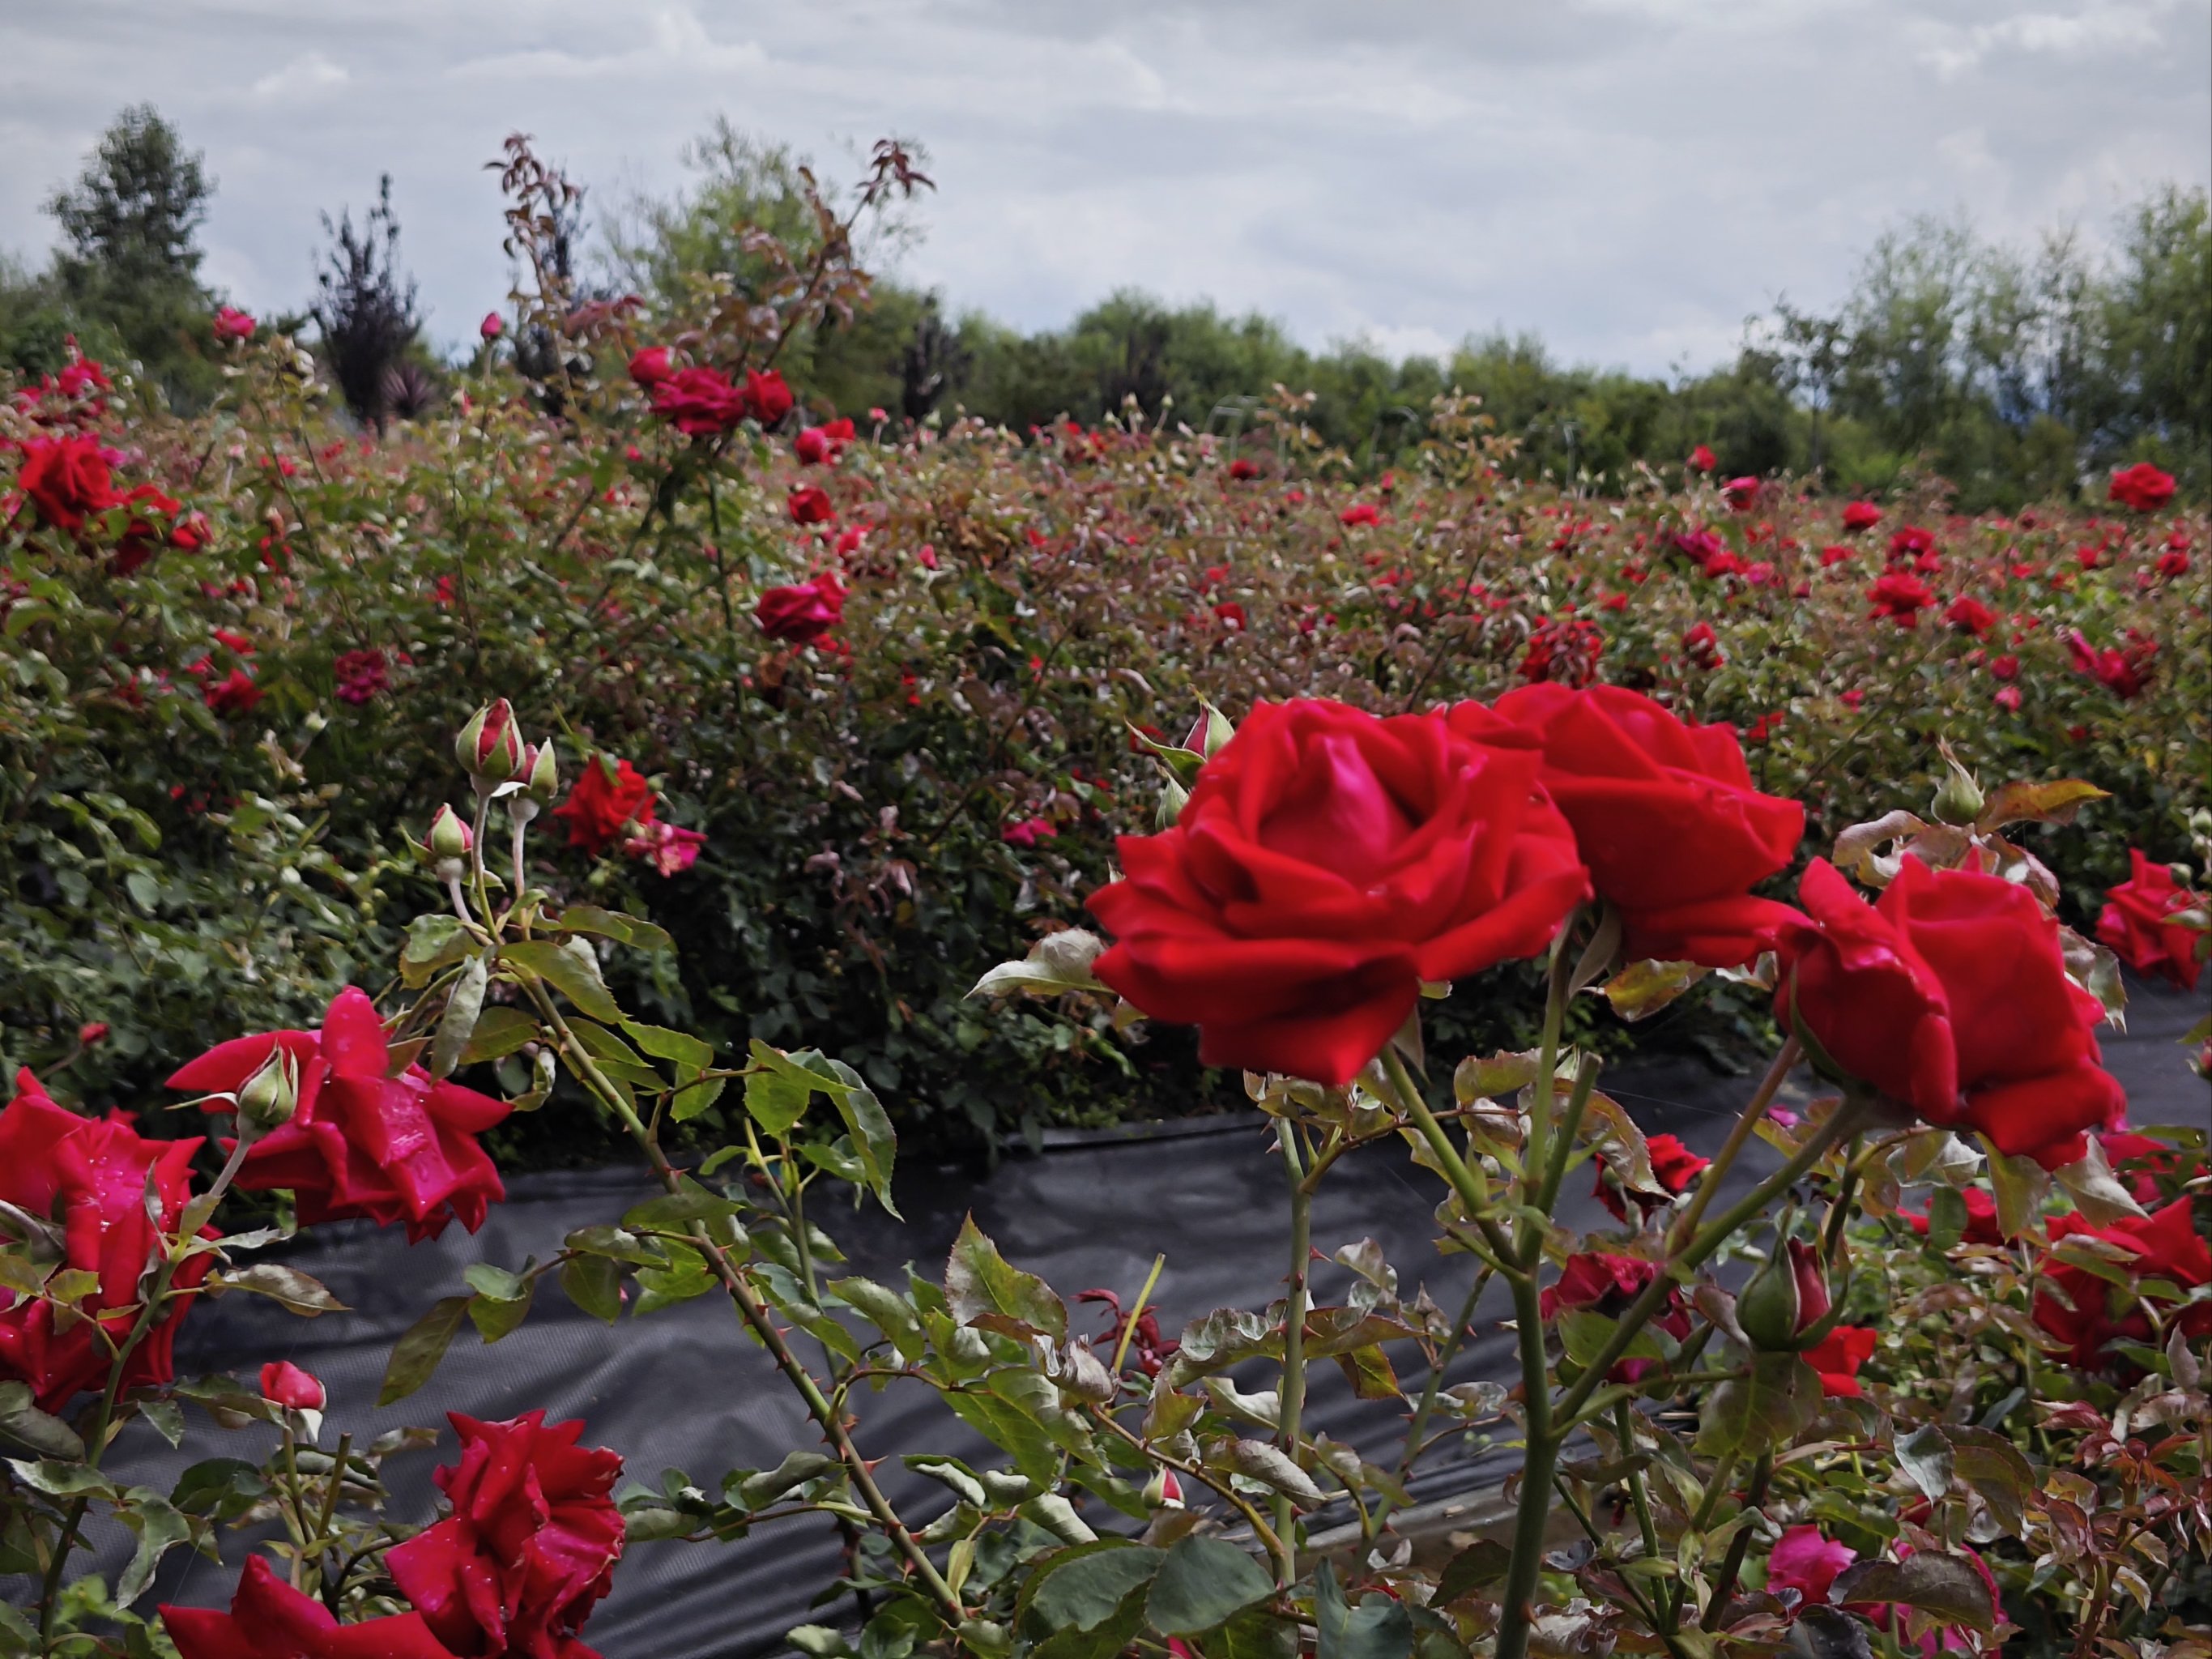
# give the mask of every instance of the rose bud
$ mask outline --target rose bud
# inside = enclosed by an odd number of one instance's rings
[[[1940,823],[1957,827],[1972,824],[1984,809],[1984,797],[1975,779],[1956,761],[1947,757],[1947,776],[1931,802],[1931,814]]]
[[[467,856],[473,846],[473,835],[467,823],[447,805],[441,805],[432,820],[427,839],[427,845],[434,858],[441,860],[458,860]]]
[[[559,793],[559,777],[553,743],[550,738],[546,741],[526,751],[522,775],[525,778],[524,794],[539,806],[550,806]]]
[[[265,1399],[291,1410],[321,1411],[326,1404],[326,1392],[322,1383],[313,1375],[285,1360],[266,1363],[260,1370],[260,1389]]]
[[[1795,1348],[1799,1334],[1825,1318],[1832,1304],[1818,1249],[1802,1241],[1791,1239],[1753,1278],[1739,1297],[1736,1310],[1739,1325],[1755,1348],[1767,1352],[1783,1352]]]
[[[480,324],[480,337],[487,343],[497,340],[504,331],[503,319],[495,311],[486,314]]]
[[[249,1138],[247,1131],[265,1131],[289,1122],[297,1108],[299,1095],[297,1070],[290,1054],[280,1047],[272,1049],[266,1060],[241,1085],[235,1097],[240,1138]]]
[[[511,705],[502,697],[480,708],[456,738],[455,754],[460,765],[476,782],[479,791],[486,793],[516,777],[522,769],[523,750]]]
[[[1148,1506],[1156,1509],[1181,1509],[1185,1507],[1182,1486],[1174,1470],[1160,1469],[1143,1490],[1143,1498]]]
[[[96,1047],[106,1038],[111,1028],[107,1023],[89,1020],[80,1026],[78,1039],[81,1045],[87,1048]]]

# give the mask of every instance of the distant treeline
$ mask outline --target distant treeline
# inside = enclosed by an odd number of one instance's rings
[[[1729,473],[1815,473],[1834,489],[1878,489],[1913,471],[1949,478],[1968,511],[2080,494],[2112,465],[2147,458],[2175,474],[2193,497],[2212,493],[2212,213],[2203,189],[2154,188],[2118,217],[2108,250],[2093,253],[2074,232],[2048,234],[2033,251],[1989,242],[1962,222],[1916,219],[1884,235],[1866,255],[1844,304],[1825,316],[1784,304],[1750,322],[1733,363],[1675,381],[1557,362],[1533,334],[1472,336],[1449,358],[1389,358],[1357,342],[1314,353],[1264,316],[1227,317],[1208,304],[1171,308],[1139,292],[1117,292],[1061,329],[1024,334],[890,277],[878,282],[872,307],[793,343],[781,363],[811,405],[855,415],[876,406],[908,422],[972,414],[1018,430],[1066,416],[1089,423],[1128,408],[1222,434],[1250,432],[1252,410],[1279,386],[1314,395],[1305,419],[1358,465],[1381,466],[1423,434],[1432,398],[1452,389],[1479,396],[1498,432],[1518,441],[1519,465],[1607,491],[1644,463],[1670,465],[1703,442]],[[49,370],[66,332],[140,361],[173,398],[204,397],[212,380],[195,326],[214,299],[199,287],[195,231],[212,184],[160,117],[142,107],[118,118],[76,185],[52,198],[66,245],[44,274],[0,268],[0,357],[30,373]],[[801,252],[816,232],[794,154],[721,124],[686,153],[693,182],[675,196],[628,200],[594,227],[563,226],[559,254],[589,292],[635,293],[670,313],[702,285],[744,288],[764,276],[740,229],[760,224]],[[405,331],[388,349],[426,368],[387,196],[380,204],[384,265],[368,273]],[[295,320],[320,322],[325,346],[347,345],[344,273],[362,252],[341,219],[317,304]],[[892,268],[918,226],[890,216],[862,227],[878,263]]]

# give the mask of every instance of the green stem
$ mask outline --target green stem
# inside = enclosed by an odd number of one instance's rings
[[[1310,1256],[1310,1193],[1307,1186],[1295,1123],[1287,1118],[1277,1120],[1277,1135],[1290,1187],[1291,1263],[1285,1310],[1284,1358],[1279,1402],[1280,1439],[1285,1455],[1297,1463],[1304,1386],[1304,1328],[1307,1308],[1308,1267]],[[1274,1525],[1284,1546],[1285,1585],[1296,1578],[1296,1510],[1288,1494],[1278,1494],[1274,1501]]]
[[[1585,1054],[1581,1059],[1565,1114],[1550,1157],[1535,1205],[1540,1213],[1552,1214],[1600,1066],[1595,1056]],[[1531,1259],[1523,1264],[1532,1268],[1536,1265]]]
[[[1409,1425],[1397,1474],[1401,1486],[1411,1476],[1413,1467],[1423,1446],[1427,1424],[1443,1386],[1448,1370],[1463,1344],[1471,1326],[1480,1298],[1495,1271],[1495,1265],[1486,1262],[1478,1270],[1449,1335],[1440,1348]],[[1387,1492],[1381,1497],[1374,1516],[1378,1527],[1395,1507],[1393,1498]]]
[[[1487,1192],[1467,1164],[1455,1143],[1427,1105],[1424,1093],[1395,1048],[1386,1048],[1380,1057],[1386,1076],[1403,1108],[1431,1150],[1465,1211],[1488,1242],[1502,1272],[1510,1274],[1518,1270],[1508,1265],[1517,1260],[1511,1243],[1498,1229],[1495,1218],[1489,1214],[1490,1201]]]
[[[1524,1659],[1534,1613],[1534,1607],[1550,1512],[1550,1499],[1559,1443],[1553,1435],[1540,1304],[1534,1279],[1524,1277],[1510,1281],[1516,1307],[1516,1336],[1521,1354],[1526,1432],[1521,1488],[1509,1567],[1502,1601],[1494,1659]]]
[[[1628,1483],[1646,1559],[1660,1559],[1660,1547],[1656,1522],[1643,1471],[1639,1468],[1630,1471]],[[1625,1398],[1616,1401],[1613,1412],[1618,1450],[1623,1461],[1632,1461],[1638,1451],[1632,1404]],[[1662,1583],[1655,1591],[1664,1617],[1658,1626],[1659,1634],[1669,1635],[1674,1628],[1674,1612],[1669,1589]]]
[[[1747,1522],[1739,1526],[1715,1580],[1700,1624],[1709,1632],[1717,1631],[1752,1542],[1753,1528]],[[1759,1455],[1745,1499],[1746,1509],[1756,1508],[1765,1501],[1773,1471],[1773,1456],[1771,1449]]]
[[[1689,1203],[1670,1229],[1670,1240],[1678,1241],[1690,1237],[1718,1188],[1722,1178],[1749,1140],[1802,1051],[1795,1036],[1786,1038],[1711,1165],[1704,1170]]]

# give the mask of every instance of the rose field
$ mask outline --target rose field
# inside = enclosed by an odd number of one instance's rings
[[[505,165],[520,280],[468,360],[354,416],[343,354],[228,306],[190,319],[214,387],[197,405],[84,350],[0,391],[0,1653],[210,1659],[665,1659],[725,1654],[1255,1659],[1997,1653],[2212,1659],[2212,1251],[2203,966],[2212,953],[2212,522],[2148,451],[2039,502],[1969,514],[1931,468],[1874,491],[1728,468],[1704,442],[1607,484],[1534,461],[1472,393],[1438,395],[1395,447],[1332,442],[1295,386],[1199,424],[1157,403],[1028,426],[832,406],[796,343],[869,312],[854,224],[928,181],[880,145],[849,217],[819,200],[804,245],[754,233],[749,281],[699,280],[686,307],[581,292],[549,257],[567,188],[516,141]]]

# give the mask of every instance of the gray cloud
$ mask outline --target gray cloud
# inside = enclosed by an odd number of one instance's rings
[[[888,131],[923,139],[942,188],[903,274],[1023,326],[1057,324],[1116,286],[1270,313],[1313,343],[1364,333],[1390,349],[1432,349],[1492,325],[1538,330],[1565,356],[1652,370],[1718,360],[1773,295],[1832,301],[1872,237],[1905,213],[1966,209],[1984,229],[2014,238],[2069,222],[2094,238],[2146,184],[2212,179],[2212,15],[2193,0],[1955,0],[1938,11],[1903,0],[1567,0],[1551,5],[1315,0],[1128,1],[1111,9],[1035,0],[830,0],[779,8],[693,0],[625,7],[562,0],[79,0],[0,16],[0,245],[32,253],[52,234],[39,207],[123,102],[152,99],[204,149],[222,187],[207,231],[209,277],[250,306],[297,306],[309,292],[319,212],[365,204],[386,170],[437,337],[458,341],[507,289],[493,181],[478,166],[518,127],[601,191],[676,185],[682,145],[718,113],[816,153],[835,174],[846,152]]]

